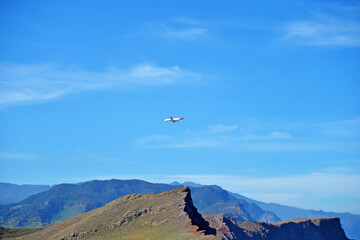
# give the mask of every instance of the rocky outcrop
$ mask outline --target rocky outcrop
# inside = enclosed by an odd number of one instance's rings
[[[318,240],[348,240],[341,226],[339,218],[317,218],[313,219],[295,219],[287,221],[278,222],[270,225],[272,225],[274,229],[271,233],[271,239],[287,239],[296,240],[300,239],[307,240],[305,239]],[[289,236],[294,236],[296,237],[289,238]]]
[[[210,223],[210,227],[214,227],[217,231],[222,233],[225,239],[259,240],[348,240],[341,226],[339,218],[327,218],[305,219],[296,219],[269,224],[261,222],[244,222],[238,223],[233,218],[220,215],[205,215],[204,218]]]
[[[184,211],[188,214],[192,224],[193,225],[195,230],[198,231],[202,232],[207,235],[214,235],[216,234],[216,230],[210,227],[208,222],[204,220],[202,216],[197,210],[193,203],[193,201],[191,197],[190,189],[187,187],[183,187],[183,191],[187,193],[185,198],[184,199],[185,204],[184,209]]]

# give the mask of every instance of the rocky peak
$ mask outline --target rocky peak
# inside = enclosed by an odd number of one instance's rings
[[[184,189],[183,191],[187,193],[184,199],[185,203],[184,211],[188,214],[192,224],[193,225],[195,226],[195,230],[204,232],[204,234],[208,235],[206,234],[214,235],[216,234],[216,230],[210,227],[208,222],[204,220],[204,219],[200,213],[198,212],[196,207],[194,206],[193,201],[191,197],[191,190],[187,187],[182,188]]]

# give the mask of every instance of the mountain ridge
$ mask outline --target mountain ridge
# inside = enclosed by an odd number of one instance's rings
[[[65,220],[79,214],[102,206],[108,202],[123,194],[139,193],[158,192],[170,190],[180,186],[178,185],[148,183],[142,180],[118,180],[114,179],[110,180],[97,180],[89,181],[79,184],[61,184],[53,186],[59,196],[67,190],[72,189],[76,192],[59,198],[61,202],[65,202],[64,206],[59,205],[59,202],[46,198],[52,195],[47,195],[37,201],[38,205],[38,215],[27,212],[22,214],[31,220],[27,221],[22,221],[22,225],[18,225],[12,222],[13,225],[4,224],[4,219],[12,216],[8,216],[5,212],[10,210],[10,208],[18,208],[18,204],[5,205],[0,205],[0,226],[15,227],[37,227]],[[241,195],[224,190],[221,187],[214,185],[207,186],[194,183],[204,188],[217,189],[218,197],[224,200],[227,204],[218,203],[218,205],[213,204],[202,204],[198,201],[197,195],[199,192],[199,187],[191,187],[195,204],[201,213],[214,214],[223,214],[235,217],[237,221],[248,221],[254,220],[268,222],[275,222],[276,220],[268,211],[274,212],[282,220],[304,217],[310,218],[315,217],[340,217],[342,225],[347,235],[351,238],[360,239],[360,216],[358,215],[343,213],[336,213],[308,210],[271,203],[266,203],[245,197]],[[242,215],[242,211],[249,212],[253,215],[256,207],[251,209],[246,207],[252,203],[263,210],[265,219],[261,219],[258,213],[257,217]],[[88,195],[84,194],[89,190],[94,183],[96,191],[100,193],[96,195]],[[241,204],[238,202],[231,202],[231,200],[244,200],[248,203],[236,210],[236,204]],[[55,217],[46,214],[49,209],[55,210],[60,207]],[[237,211],[238,216],[232,214],[234,213],[227,214],[229,209]],[[88,186],[79,193],[78,190],[82,185]],[[110,197],[103,197],[112,191],[116,192],[116,194],[112,193]],[[124,185],[116,185],[116,181],[123,181]],[[105,181],[110,185],[106,187],[102,186]],[[157,190],[151,187],[155,185],[159,187]],[[34,196],[30,196],[27,200],[34,198]],[[200,198],[209,198],[205,195]],[[28,224],[35,222],[38,224]],[[43,204],[48,201],[47,205]],[[26,206],[21,207],[26,209]],[[242,216],[245,219],[241,220]]]
[[[98,181],[98,180],[87,182],[80,184],[64,184],[56,185],[49,190],[29,197],[22,201],[15,204],[5,205],[0,206],[0,225],[7,227],[38,227],[58,222],[105,205],[109,202],[119,197],[129,194],[136,193],[141,194],[153,192],[158,193],[174,189],[181,186],[172,186],[165,184],[155,184],[139,180],[114,180]],[[202,211],[206,208],[207,213],[218,214],[232,214],[225,211],[229,204],[233,204],[228,200],[238,201],[240,206],[234,210],[235,216],[240,221],[245,221],[262,220],[254,215],[251,217],[242,217],[249,215],[244,208],[244,204],[229,195],[226,191],[217,186],[203,186],[205,187],[193,188],[194,200],[199,206],[199,210]],[[217,202],[222,202],[223,209],[212,209],[212,205]]]
[[[158,194],[152,193],[141,195],[137,194],[126,195],[111,202],[102,207],[80,215],[60,223],[49,225],[45,227],[41,230],[31,234],[17,238],[18,239],[40,240],[41,239],[63,239],[63,240],[107,238],[112,239],[214,239],[206,236],[216,233],[215,229],[209,227],[209,225],[197,211],[192,202],[189,188],[185,187]]]
[[[235,239],[250,240],[343,240],[349,240],[342,229],[338,218],[318,219],[297,219],[278,222],[270,224],[261,222],[236,222],[234,218],[221,215],[201,215],[192,201],[191,190],[187,186],[162,193],[132,194],[121,197],[101,207],[59,223],[49,225],[39,229],[29,230],[29,234],[14,238],[20,240],[60,239],[64,240],[91,239],[145,239],[149,240],[168,239],[231,240]],[[9,229],[1,229],[5,232],[9,232]]]

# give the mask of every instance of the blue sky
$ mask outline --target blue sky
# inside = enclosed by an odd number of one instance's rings
[[[307,208],[360,214],[360,67],[360,13],[359,1],[224,1],[220,3],[205,1],[27,1],[2,1],[0,5],[0,181],[21,184],[52,184],[114,178],[124,179],[137,178],[155,182],[192,181],[204,184],[217,184],[226,189],[260,200]],[[181,123],[164,123],[163,118],[185,116]]]

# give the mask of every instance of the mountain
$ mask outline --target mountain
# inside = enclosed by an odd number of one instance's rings
[[[0,204],[9,204],[18,202],[30,196],[47,190],[51,188],[51,186],[49,185],[19,185],[7,183],[1,183],[0,181]]]
[[[253,203],[249,203],[243,200],[239,200],[231,195],[225,190],[220,187],[215,185],[210,185],[212,186],[194,187],[191,188],[194,201],[199,210],[203,214],[222,214],[234,217],[236,221],[245,222],[252,221],[275,222],[281,220],[275,214],[269,211],[265,211]]]
[[[9,227],[39,227],[65,220],[77,215],[94,209],[100,207],[117,198],[125,195],[135,193],[142,194],[154,192],[157,193],[174,189],[184,185],[176,182],[174,185],[149,183],[141,180],[115,180],[99,181],[95,180],[79,184],[63,184],[57,185],[46,191],[32,196],[16,204],[0,205],[0,226]],[[360,239],[360,216],[348,213],[329,213],[321,211],[317,211],[307,210],[270,203],[265,203],[248,198],[241,195],[226,191],[216,185],[206,186],[201,185],[201,187],[190,187],[193,192],[193,199],[201,214],[221,214],[234,217],[238,222],[249,221],[259,221],[271,223],[280,220],[285,220],[295,218],[323,218],[336,217],[340,218],[342,226],[349,237],[355,239]]]
[[[158,194],[153,193],[143,195],[133,194],[122,197],[111,202],[102,207],[75,217],[60,223],[49,225],[40,229],[36,229],[31,233],[15,238],[19,240],[58,239],[66,240],[89,239],[179,239],[230,240],[234,239],[253,240],[334,240],[348,240],[343,231],[338,218],[320,219],[297,219],[270,224],[254,222],[238,223],[233,218],[220,215],[201,215],[194,206],[191,196],[191,190],[186,187]],[[6,233],[9,229],[1,229]]]
[[[39,193],[29,197],[24,200],[14,204],[4,205],[0,205],[0,226],[13,227],[37,227],[59,222],[80,214],[103,206],[113,200],[125,195],[136,193],[141,194],[154,192],[159,193],[177,188],[176,186],[172,186],[165,184],[156,184],[150,183],[140,180],[115,180],[101,181],[95,180],[79,184],[64,184],[56,185],[47,191]]]
[[[181,183],[177,181],[175,181],[171,183],[168,185],[178,186],[182,185],[180,186],[196,187],[201,187],[206,185],[203,185],[192,182],[189,181]]]
[[[207,185],[203,185],[188,181],[183,183],[182,184],[182,185],[192,187],[202,187]]]
[[[248,198],[243,196],[239,194],[229,192],[231,196],[232,196],[240,200],[244,200],[250,203],[254,203],[266,211],[270,211],[275,213],[279,217],[283,220],[298,218],[340,218],[343,227],[348,237],[355,239],[360,239],[360,215],[353,214],[349,213],[342,213],[328,212],[312,210],[307,210],[299,208],[282,205],[274,203],[266,203]]]
[[[168,184],[173,186],[182,185],[180,182],[176,181],[173,182]]]
[[[128,195],[115,200],[102,207],[60,223],[47,226],[41,230],[31,234],[18,238],[31,240],[44,239],[61,239],[65,240],[72,239],[180,239],[215,239],[216,230],[209,227],[209,223],[198,213],[192,202],[189,188],[181,188],[160,194],[147,194],[143,195],[135,194]]]
[[[130,194],[136,193],[140,194],[151,193],[158,193],[174,189],[181,186],[173,186],[165,184],[155,184],[139,180],[114,180],[96,181],[91,181],[80,184],[63,184],[57,185],[47,191],[32,196],[20,202],[13,204],[0,206],[0,225],[8,227],[38,227],[66,220],[72,217],[102,206],[119,197]],[[192,187],[194,194],[194,200],[199,206],[200,213],[217,214],[224,214],[235,217],[239,221],[273,221],[280,220],[272,213],[266,212],[254,204],[249,204],[242,200],[238,200],[228,194],[228,192],[217,186]],[[247,209],[252,212],[247,212]]]

